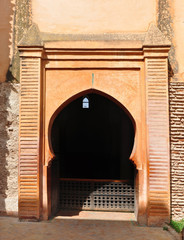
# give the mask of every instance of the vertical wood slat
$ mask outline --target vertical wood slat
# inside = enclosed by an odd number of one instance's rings
[[[147,58],[146,61],[146,83],[147,105],[147,114],[148,136],[149,168],[148,183],[149,191],[148,216],[159,216],[164,217],[170,215],[170,179],[169,146],[169,126],[168,115],[169,117],[168,108],[168,78],[167,59]]]
[[[39,219],[39,207],[40,203],[39,196],[39,161],[40,127],[40,68],[41,63],[39,58],[21,58],[21,79],[20,112],[19,145],[19,218],[30,218]]]

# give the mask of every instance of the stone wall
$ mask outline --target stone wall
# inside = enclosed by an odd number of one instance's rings
[[[170,85],[170,129],[171,151],[171,205],[172,218],[176,220],[180,220],[180,219],[184,218],[184,82],[171,82]]]
[[[13,215],[17,214],[18,208],[18,137],[19,115],[19,84],[5,83],[0,83],[0,174],[1,178],[0,185],[0,214],[9,214]]]

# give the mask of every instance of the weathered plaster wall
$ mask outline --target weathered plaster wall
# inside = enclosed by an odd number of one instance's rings
[[[0,177],[1,175],[0,184],[0,213],[16,214],[18,207],[18,128],[19,124],[18,120],[19,114],[19,84],[5,83],[0,83]]]
[[[52,0],[54,1],[46,0],[32,0],[33,23],[35,21],[42,32],[63,33],[95,33],[133,31],[146,31],[150,22],[156,21],[156,0],[138,0],[94,0],[93,1],[89,0]]]
[[[12,46],[13,52],[13,56],[11,60],[11,65],[10,63],[9,68],[7,74],[7,81],[14,81],[19,82],[20,74],[20,65],[19,54],[17,46],[24,34],[31,25],[32,23],[32,17],[31,4],[31,0],[16,0],[14,15],[13,37]]]
[[[174,79],[180,81],[184,81],[184,57],[183,59],[184,53],[183,43],[184,35],[184,1],[178,0],[158,0],[157,22],[158,26],[160,29],[167,37],[172,43],[171,49],[169,53],[169,63],[171,68],[170,71],[170,78],[171,76],[170,82]]]
[[[15,0],[1,0],[0,3],[0,177],[0,213],[7,214],[16,214],[18,206],[18,194],[17,183],[18,185],[17,177],[18,167],[17,169],[18,159],[18,117],[19,113],[18,104],[18,92],[19,86],[16,84],[6,83],[8,70],[12,62],[13,50],[13,36],[14,20]]]
[[[174,15],[173,21],[174,33],[174,41],[176,49],[176,57],[178,64],[178,74],[177,79],[178,77],[180,81],[184,81],[184,42],[184,1],[180,0],[174,0],[172,3]]]
[[[11,62],[13,48],[12,50],[13,29],[14,13],[15,4],[15,0],[1,0],[0,3],[0,82],[4,82],[6,80],[6,76],[10,62]]]
[[[17,47],[17,44],[26,30],[31,24],[31,0],[1,0],[0,3],[0,213],[7,214],[16,214],[18,209],[18,181],[17,177],[18,171],[18,132],[19,124],[18,120],[19,112],[19,84],[10,82],[19,82],[19,59]]]
[[[29,27],[31,24],[31,0],[1,0],[0,3],[0,82],[9,81],[14,81],[19,82],[19,58],[18,54],[17,45],[24,33]]]

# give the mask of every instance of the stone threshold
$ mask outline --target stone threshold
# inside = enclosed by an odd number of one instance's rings
[[[129,213],[123,212],[114,212],[96,211],[67,211],[62,210],[57,213],[57,215],[53,218],[57,220],[60,219],[71,219],[86,220],[103,220],[112,221],[110,220],[117,221],[127,221],[136,222],[136,218],[134,213],[127,212]]]

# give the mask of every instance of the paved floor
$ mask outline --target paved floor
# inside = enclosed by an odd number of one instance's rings
[[[173,239],[169,232],[165,231],[161,228],[141,227],[134,222],[121,221],[117,220],[116,221],[102,220],[70,219],[56,218],[49,221],[35,222],[20,222],[17,218],[7,217],[0,217],[0,240],[65,240],[173,240]]]

